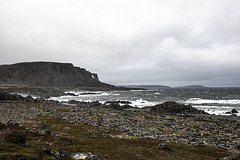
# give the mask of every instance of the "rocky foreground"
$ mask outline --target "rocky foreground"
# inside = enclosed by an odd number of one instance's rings
[[[184,144],[192,146],[206,146],[212,148],[222,149],[235,156],[230,158],[235,159],[240,152],[240,117],[234,116],[215,116],[206,114],[202,111],[198,111],[190,106],[181,105],[174,102],[167,102],[163,104],[152,107],[147,107],[143,109],[139,109],[133,108],[127,105],[121,106],[117,103],[112,102],[104,104],[103,105],[97,102],[90,103],[71,101],[69,103],[65,104],[53,101],[46,101],[42,99],[33,99],[30,97],[24,98],[20,96],[1,93],[0,96],[0,122],[4,124],[11,123],[16,123],[21,124],[26,127],[29,131],[42,134],[37,121],[35,120],[44,117],[50,117],[60,119],[76,125],[84,125],[107,130],[114,130],[117,132],[111,132],[101,133],[101,136],[106,137],[111,137],[115,139],[129,139],[133,140],[144,139],[151,139],[160,141],[164,141],[158,147],[167,149],[165,143],[176,144]],[[55,136],[64,136],[65,132],[53,132],[50,128],[50,133]],[[99,135],[92,130],[88,130],[89,134],[91,133],[93,137]],[[7,130],[0,130],[0,135],[6,134]],[[108,157],[103,157],[99,159],[111,159]],[[50,127],[54,129],[55,125]]]

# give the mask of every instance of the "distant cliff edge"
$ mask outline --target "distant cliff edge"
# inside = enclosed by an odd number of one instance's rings
[[[25,63],[20,63],[9,65],[0,65],[0,86],[27,86],[50,87],[65,87],[70,88],[74,87],[78,88],[85,87],[93,87],[114,88],[115,86],[100,82],[97,74],[89,72],[83,68],[73,66],[73,64],[69,63],[44,62],[43,62],[23,62]]]

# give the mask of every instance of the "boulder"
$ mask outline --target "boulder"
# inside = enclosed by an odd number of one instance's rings
[[[19,124],[15,121],[17,120],[9,119],[7,123],[7,125],[12,126],[19,126]]]
[[[88,153],[86,152],[77,152],[79,153],[72,154],[71,157],[76,160],[97,160],[97,158],[98,156],[89,152]]]
[[[50,156],[54,157],[58,159],[66,158],[69,154],[65,152],[65,151],[61,149],[57,150],[57,151],[45,148],[43,150],[44,153]]]
[[[164,143],[160,143],[157,148],[165,151],[172,151],[172,150],[169,146]]]
[[[232,109],[231,113],[233,114],[238,113],[239,113],[236,109]]]
[[[236,160],[236,157],[232,156],[227,156],[229,157],[226,157],[218,159],[219,160]]]
[[[50,130],[47,126],[46,122],[44,122],[46,121],[42,122],[41,127],[39,129],[39,133],[41,134],[45,134],[49,136],[52,136],[52,134]]]
[[[6,135],[12,132],[9,128],[5,128],[7,129],[0,130],[0,135]]]
[[[70,96],[79,96],[73,93],[66,93],[63,95]]]
[[[207,114],[207,113],[201,110],[199,110],[195,108],[194,108],[190,105],[179,104],[175,102],[164,102],[166,103],[156,105],[148,108],[151,110],[149,111],[163,114]]]
[[[239,112],[235,109],[230,110],[232,111],[225,112],[225,114],[235,114]]]

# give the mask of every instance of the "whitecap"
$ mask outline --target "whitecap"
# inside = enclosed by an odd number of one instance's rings
[[[29,95],[34,99],[39,98],[41,97],[33,95],[22,93],[10,93],[13,94],[17,94],[25,98],[29,96]]]
[[[101,93],[101,96],[108,96],[112,94],[109,93]]]
[[[134,107],[139,107],[140,108],[148,106],[153,106],[159,103],[155,102],[152,102],[144,100],[141,98],[139,99],[138,99],[135,101],[129,101],[132,103],[130,105]]]
[[[221,100],[219,100],[205,99],[197,98],[191,98],[187,100],[183,103],[190,104],[224,104],[235,105],[240,104],[240,100],[238,99]]]

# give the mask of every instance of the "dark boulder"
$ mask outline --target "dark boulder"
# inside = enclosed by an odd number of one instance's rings
[[[97,94],[99,93],[91,92],[86,92],[84,93],[80,93],[80,95],[92,95]]]
[[[239,113],[236,109],[232,109],[231,113],[233,114],[238,113]]]
[[[9,126],[4,125],[6,124],[0,123],[0,135],[6,135],[12,132],[8,127]]]
[[[232,111],[225,112],[225,114],[231,114],[233,115],[239,112],[235,109],[232,109]]]
[[[8,119],[7,125],[12,126],[19,126],[19,124],[15,121],[17,120],[10,119],[9,121]]]
[[[123,101],[119,100],[117,101],[107,101],[104,103],[113,103],[126,104],[131,104],[131,102],[127,101]]]
[[[126,105],[121,105],[118,103],[113,102],[111,103],[107,103],[107,102],[102,105],[107,108],[111,108],[119,110],[123,110],[133,108],[132,106],[125,104]]]
[[[63,95],[70,96],[79,96],[73,93],[66,93]]]
[[[5,124],[1,123],[0,124],[0,130],[8,128],[7,127]]]
[[[61,149],[57,150],[57,151],[45,148],[44,147],[43,151],[45,154],[56,158],[58,159],[67,158],[65,157],[69,156],[69,154],[65,152],[65,151]]]
[[[207,114],[207,113],[201,110],[199,110],[195,108],[190,105],[179,104],[175,102],[164,102],[166,103],[156,105],[148,108],[151,110],[149,111],[163,114]]]
[[[24,99],[25,98],[21,96],[16,94],[11,94],[3,92],[0,92],[0,101],[23,101]]]
[[[10,94],[5,92],[1,92],[0,90],[0,101],[6,101],[4,102],[9,101],[13,101],[28,102],[34,102],[34,100],[30,95],[26,97],[20,96],[22,95],[14,94]]]

